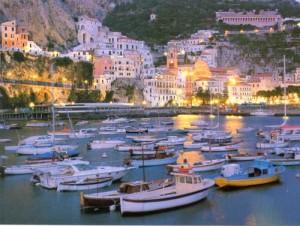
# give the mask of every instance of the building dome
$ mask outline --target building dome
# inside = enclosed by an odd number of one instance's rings
[[[193,73],[196,78],[198,79],[199,78],[210,78],[212,74],[208,65],[206,62],[200,59],[199,59],[195,62],[194,67],[194,73]]]

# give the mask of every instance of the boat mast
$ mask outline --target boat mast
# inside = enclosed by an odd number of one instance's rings
[[[54,64],[53,62],[50,66],[50,76],[52,79],[52,86],[51,90],[52,100],[52,104],[51,108],[52,114],[52,142],[54,146],[55,138],[55,114],[54,99],[54,81],[52,77],[53,76]]]
[[[283,59],[284,66],[283,64],[284,69],[283,67],[284,71],[283,74],[283,78],[284,94],[284,119],[288,118],[287,117],[287,105],[286,101],[287,103],[286,89],[286,85],[285,81],[286,75],[286,58],[284,54]]]

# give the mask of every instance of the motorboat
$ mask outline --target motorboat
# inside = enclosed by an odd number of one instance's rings
[[[285,141],[300,141],[300,126],[298,125],[285,125],[280,127],[278,137],[284,140]]]
[[[170,127],[162,126],[156,126],[148,128],[148,132],[151,133],[166,132],[172,131],[171,130],[171,128]]]
[[[184,142],[184,144],[183,144],[185,149],[199,149],[206,145],[208,145],[208,143],[206,142],[193,142],[187,141],[189,142]]]
[[[0,138],[0,143],[8,143],[12,141],[11,139],[7,138],[2,138],[1,140]]]
[[[147,190],[151,191],[152,190],[156,190],[160,188],[165,187],[165,188],[174,184],[173,180],[168,179],[166,180],[157,180],[148,182],[140,181],[129,182],[125,182],[120,185],[118,190],[114,190],[96,193],[86,194],[80,193],[80,201],[81,209],[88,210],[92,210],[96,211],[100,209],[110,209],[114,208],[115,209],[120,207],[120,198],[125,196],[131,194],[142,192]]]
[[[108,119],[102,121],[103,124],[114,124],[123,123],[127,123],[129,120],[126,118],[118,118],[112,119],[108,118]]]
[[[170,164],[176,162],[177,156],[177,154],[175,153],[171,153],[156,151],[157,152],[153,155],[143,155],[131,156],[130,159],[125,159],[124,162],[129,165],[131,165],[135,167],[143,167],[150,166],[165,165]]]
[[[76,132],[76,131],[69,134],[69,138],[74,139],[80,139],[91,138],[96,136],[98,132],[98,129],[96,128],[83,128],[85,129],[80,129],[80,130]]]
[[[278,137],[275,139],[265,139],[256,143],[256,148],[260,149],[264,149],[281,148],[286,147],[290,144],[289,143],[284,141],[284,139]]]
[[[253,186],[272,183],[280,180],[280,174],[286,169],[281,166],[273,166],[271,162],[266,160],[255,160],[251,166],[246,170],[242,171],[239,164],[228,164],[223,166],[221,170],[221,177],[217,177],[215,180],[216,185],[222,188],[227,187],[244,187]]]
[[[122,128],[110,127],[101,127],[99,130],[98,134],[101,135],[111,135],[124,134],[126,133],[126,129]]]
[[[95,140],[91,142],[88,145],[89,149],[112,149],[116,148],[116,146],[120,145],[125,144],[125,141],[119,140]]]
[[[59,148],[54,148],[52,151],[43,153],[33,154],[29,156],[28,155],[27,162],[35,162],[51,160],[56,159],[64,159],[74,157],[79,155],[80,153],[80,151],[77,146],[71,146],[71,145],[68,147],[64,147],[63,149]]]
[[[42,187],[50,189],[56,189],[59,184],[63,182],[79,181],[87,178],[92,179],[108,177],[111,177],[113,181],[121,179],[131,168],[129,167],[123,167],[101,166],[95,166],[89,165],[78,164],[74,165],[71,165],[63,168],[62,170],[58,171],[57,170],[51,171],[38,172],[32,176],[39,182]]]
[[[216,144],[212,144],[204,146],[201,147],[201,151],[206,152],[225,152],[234,151],[238,151],[241,142],[239,141],[240,142],[224,143]]]
[[[183,145],[183,144],[186,140],[186,138],[184,137],[172,136],[168,136],[166,140],[162,140],[157,143],[157,145],[166,146],[182,145]]]
[[[49,125],[49,123],[47,122],[29,122],[24,126],[29,127],[48,127]]]
[[[230,154],[228,154],[226,155],[226,159],[229,161],[250,161],[258,159],[262,159],[266,158],[266,154],[261,152],[253,153],[248,152],[246,153]]]
[[[275,114],[275,113],[269,110],[258,109],[250,113],[250,115],[255,116],[274,116]]]
[[[118,151],[121,152],[138,151],[145,150],[150,150],[154,149],[155,145],[154,143],[140,143],[136,144],[124,144],[118,145],[114,148]]]
[[[199,152],[195,151],[190,151],[192,152],[184,152],[180,153],[177,159],[176,164],[172,165],[168,165],[168,167],[171,171],[176,172],[192,173],[209,171],[221,169],[225,162],[225,159],[218,159],[208,160],[203,157]]]
[[[255,128],[251,127],[245,127],[237,129],[237,133],[246,133],[251,132],[255,130]]]
[[[273,165],[288,166],[296,166],[300,165],[300,152],[293,152],[291,153],[285,153],[283,157],[284,158],[269,159],[269,160]]]
[[[79,191],[96,189],[101,188],[108,186],[110,186],[112,183],[112,178],[110,177],[102,177],[96,178],[98,177],[94,178],[83,178],[79,180],[69,181],[59,183],[57,187],[57,191]]]
[[[282,157],[286,154],[290,154],[298,152],[300,152],[300,147],[296,146],[292,147],[282,148],[276,148],[269,151],[270,154],[275,154],[279,156],[283,156]]]
[[[174,125],[174,122],[172,121],[161,121],[160,124],[166,126],[170,126]]]
[[[53,160],[50,162],[39,163],[23,164],[10,166],[5,168],[5,171],[4,171],[6,175],[18,175],[31,174],[37,171],[45,170],[49,170],[54,169],[58,167],[64,167],[70,165],[77,164],[81,164],[88,165],[89,163],[90,162],[79,160],[81,159],[66,159],[62,160]]]
[[[31,155],[44,154],[48,153],[50,157],[52,154],[52,152],[59,152],[68,153],[68,151],[70,151],[78,149],[78,146],[74,145],[51,145],[46,147],[34,146],[27,146],[19,147],[16,151],[17,154],[24,155]]]
[[[176,151],[177,150],[173,148],[169,148],[168,146],[155,146],[151,149],[134,150],[129,151],[131,156],[142,155],[154,155],[158,152],[162,152],[168,154],[175,153]]]
[[[200,175],[194,174],[176,173],[172,173],[175,179],[175,185],[154,190],[147,190],[143,192],[139,193],[129,194],[120,198],[120,209],[122,214],[137,213],[146,213],[150,212],[161,211],[167,209],[175,208],[191,204],[202,200],[208,196],[209,189],[214,186],[214,181],[210,179],[203,179]]]

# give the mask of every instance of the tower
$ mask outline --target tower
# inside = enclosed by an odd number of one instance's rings
[[[178,67],[178,60],[177,55],[178,57],[177,49],[175,47],[171,47],[168,49],[167,56],[167,68],[170,69],[177,69]]]

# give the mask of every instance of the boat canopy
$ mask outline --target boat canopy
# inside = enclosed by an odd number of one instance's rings
[[[256,159],[258,160],[255,160],[251,166],[252,168],[265,169],[271,168],[273,165],[269,162],[271,161]]]

